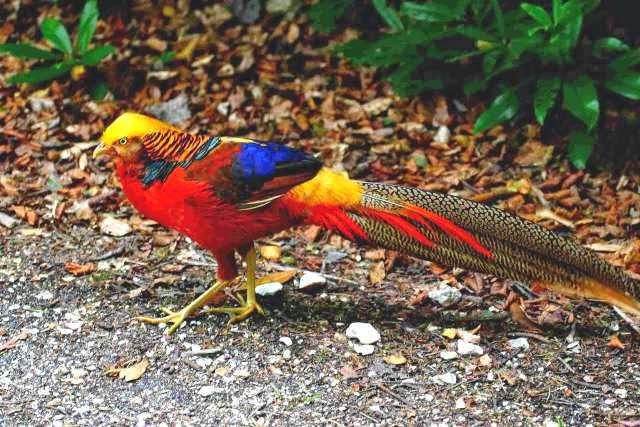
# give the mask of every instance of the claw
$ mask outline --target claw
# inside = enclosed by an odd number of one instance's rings
[[[237,307],[214,307],[205,309],[204,313],[208,314],[212,313],[219,314],[223,313],[232,316],[229,320],[229,324],[237,323],[246,319],[255,311],[259,313],[264,315],[264,311],[262,307],[256,302]]]
[[[167,331],[169,335],[173,334],[177,329],[186,319],[189,316],[190,312],[187,307],[179,312],[174,312],[167,308],[162,307],[161,310],[164,313],[168,315],[166,316],[157,318],[142,316],[138,316],[133,319],[152,324],[173,324]]]
[[[166,316],[157,318],[142,316],[135,317],[136,320],[152,324],[159,324],[161,323],[173,325],[166,331],[169,335],[174,333],[181,324],[192,314],[206,304],[206,303],[211,296],[225,287],[231,282],[229,281],[219,281],[188,305],[181,310],[176,312],[164,307],[160,309]]]

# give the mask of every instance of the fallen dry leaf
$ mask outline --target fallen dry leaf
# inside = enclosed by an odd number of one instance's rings
[[[457,329],[455,328],[447,328],[442,331],[441,335],[449,339],[453,339],[456,338],[457,334]]]
[[[407,361],[405,357],[403,355],[399,354],[391,354],[393,355],[386,356],[383,360],[387,363],[393,365],[402,365],[406,363]]]
[[[291,280],[298,272],[297,268],[284,271],[276,272],[261,277],[256,280],[256,285],[259,285],[274,282],[278,282],[283,284]]]
[[[260,246],[259,251],[261,256],[265,259],[271,261],[276,261],[280,258],[282,254],[282,250],[279,246],[271,245],[265,246]]]
[[[514,321],[526,329],[536,333],[543,333],[538,327],[526,314],[522,308],[522,307],[519,299],[512,301],[509,305],[509,310]]]
[[[106,370],[106,374],[110,376],[117,377],[127,382],[134,381],[142,377],[146,370],[149,365],[149,361],[147,358],[143,358],[143,359],[131,366],[124,368],[115,367],[111,367]]]
[[[80,264],[73,262],[68,262],[64,264],[64,269],[75,276],[80,276],[88,274],[96,270],[95,264],[92,263]]]
[[[15,348],[18,342],[22,340],[24,340],[28,337],[28,333],[26,331],[22,331],[21,333],[14,337],[6,341],[2,344],[0,346],[0,353],[7,350]]]
[[[575,229],[575,224],[571,221],[567,219],[563,218],[556,214],[548,208],[543,208],[536,211],[536,217],[544,219],[549,219],[559,223],[570,229]]]
[[[625,349],[625,345],[616,334],[610,338],[610,339],[607,345],[610,348],[615,348],[623,350]]]
[[[369,272],[369,277],[371,284],[376,285],[381,284],[386,276],[385,265],[384,260],[377,263],[370,267]]]

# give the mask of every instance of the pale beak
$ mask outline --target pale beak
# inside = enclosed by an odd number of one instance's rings
[[[108,146],[103,143],[105,142],[100,142],[96,147],[93,152],[92,156],[94,159],[102,155],[109,154],[111,151],[111,147]]]

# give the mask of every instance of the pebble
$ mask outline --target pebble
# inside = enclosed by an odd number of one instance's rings
[[[429,298],[435,301],[439,304],[446,307],[456,303],[460,300],[462,296],[459,290],[450,286],[446,284],[441,283],[438,288],[429,292],[428,295]]]
[[[287,348],[283,352],[283,359],[288,360],[290,360],[292,356],[291,350]]]
[[[457,353],[454,351],[443,351],[440,353],[440,357],[445,360],[452,360],[458,358],[458,353]]]
[[[560,424],[557,422],[548,418],[547,418],[543,421],[542,426],[545,427],[560,427]]]
[[[372,344],[380,340],[381,337],[379,333],[370,323],[355,322],[350,324],[346,331],[346,336],[350,338],[354,338],[358,340],[361,344]]]
[[[0,225],[4,226],[6,228],[13,228],[18,222],[18,220],[8,215],[1,212],[0,213]]]
[[[451,136],[451,132],[447,126],[440,126],[437,131],[433,138],[434,141],[438,143],[443,143],[445,144],[449,142]]]
[[[627,391],[628,390],[619,388],[614,390],[614,394],[619,397],[619,398],[624,399],[627,397]]]
[[[168,101],[149,106],[146,111],[163,121],[168,122],[174,125],[179,125],[187,121],[192,115],[188,105],[189,101],[187,95],[183,92],[177,96]]]
[[[50,300],[54,298],[54,297],[53,293],[47,290],[43,290],[43,291],[37,294],[36,297],[37,299],[44,300]]]
[[[199,395],[205,397],[211,396],[213,394],[217,392],[217,387],[213,386],[202,386],[198,392]]]
[[[314,272],[305,272],[300,279],[298,283],[298,290],[305,292],[315,291],[326,286],[326,278],[322,275],[318,273]]]
[[[452,385],[457,383],[457,378],[455,374],[453,373],[443,373],[445,374],[436,375],[432,377],[433,381],[437,383],[444,384],[448,384]]]
[[[457,353],[463,356],[469,355],[474,356],[483,356],[484,352],[483,348],[479,345],[467,342],[461,339],[457,339]]]
[[[282,283],[278,282],[271,282],[267,283],[257,286],[256,287],[256,294],[263,297],[267,297],[274,296],[283,291],[283,287]]]
[[[530,347],[529,343],[527,338],[523,337],[519,338],[517,338],[509,340],[508,344],[511,348],[518,349],[528,350]]]
[[[577,354],[581,353],[581,348],[580,343],[579,341],[575,341],[567,345],[567,350],[573,353]]]
[[[293,343],[291,338],[286,336],[283,336],[279,338],[279,342],[283,344],[288,347],[292,345]]]
[[[102,233],[108,235],[116,237],[122,237],[130,233],[132,230],[131,226],[126,222],[107,216],[100,223],[99,227]]]
[[[375,349],[376,348],[372,345],[368,344],[359,344],[355,343],[352,345],[355,352],[359,354],[364,356],[369,355],[374,353]]]

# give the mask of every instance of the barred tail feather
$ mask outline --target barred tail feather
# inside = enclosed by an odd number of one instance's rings
[[[405,187],[371,183],[361,183],[365,190],[362,199],[362,208],[348,210],[348,216],[364,233],[372,243],[445,265],[462,267],[471,270],[544,286],[568,296],[601,300],[634,314],[640,315],[640,282],[631,278],[621,269],[605,261],[592,251],[571,240],[550,231],[534,223],[521,219],[501,210],[453,196]]]

